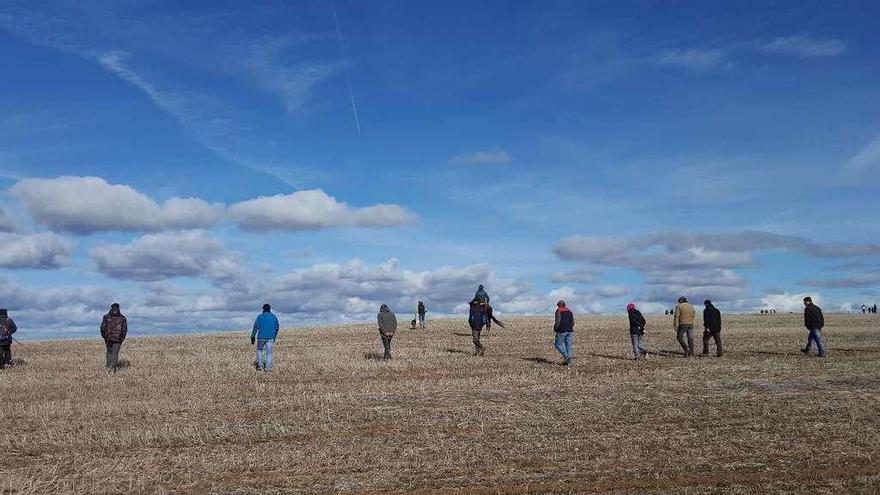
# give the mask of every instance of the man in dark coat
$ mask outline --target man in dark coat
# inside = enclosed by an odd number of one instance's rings
[[[634,359],[647,358],[647,352],[643,343],[643,338],[646,321],[641,313],[636,307],[634,303],[631,303],[626,306],[628,316],[632,348],[633,350]]]
[[[108,313],[103,318],[100,329],[101,335],[105,342],[106,348],[106,366],[108,373],[116,373],[118,366],[118,357],[121,346],[127,335],[127,318],[120,312],[120,307],[118,303],[113,303]]]
[[[423,330],[427,327],[425,322],[427,309],[423,301],[418,301],[417,308],[418,327]]]
[[[485,346],[481,343],[480,338],[482,329],[489,322],[488,311],[488,304],[484,301],[476,297],[470,302],[469,309],[469,317],[468,321],[472,332],[472,337],[475,348],[474,355],[483,357],[485,350]]]
[[[716,346],[716,356],[721,357],[723,353],[722,347],[721,330],[721,312],[713,304],[709,299],[704,301],[703,320],[704,327],[703,340],[703,349],[702,354],[709,355],[709,339],[714,339]]]
[[[813,303],[811,297],[805,297],[803,300],[805,306],[804,315],[804,325],[809,331],[806,347],[802,349],[803,353],[809,355],[813,341],[817,347],[819,357],[826,357],[827,353],[821,333],[821,331],[824,327],[824,317],[820,308]]]
[[[12,365],[12,359],[11,348],[12,340],[12,335],[17,331],[17,327],[12,319],[8,317],[8,313],[7,309],[0,309],[0,369],[5,369],[7,364]]]
[[[391,359],[391,341],[397,329],[398,323],[395,315],[386,304],[381,304],[379,312],[377,315],[377,320],[380,336],[384,349],[383,359]]]

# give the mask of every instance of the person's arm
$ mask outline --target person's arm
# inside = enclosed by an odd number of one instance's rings
[[[106,340],[107,332],[107,317],[106,315],[102,318],[102,322],[100,328],[100,333],[102,338]]]
[[[391,313],[392,322],[393,330],[394,331],[396,332],[398,325],[396,315],[393,313]]]
[[[559,327],[561,321],[561,317],[559,309],[557,309],[555,313],[555,315],[554,320],[555,318],[553,330],[556,331]]]
[[[17,327],[14,321],[10,318],[8,319],[9,323],[10,331],[10,335],[15,333],[17,331]]]
[[[121,340],[123,340],[126,338],[128,329],[127,326],[127,318],[124,316],[122,316],[121,335]]]
[[[273,315],[274,319],[274,329],[276,337],[280,330],[280,323],[277,317],[278,316]]]
[[[824,328],[824,316],[821,310],[817,308],[818,317],[817,320],[818,327],[820,330]]]
[[[250,336],[250,340],[252,344],[254,344],[256,336],[259,330],[259,316],[255,321],[253,327],[252,332]]]
[[[680,307],[678,306],[677,305],[673,311],[674,316],[673,321],[673,328],[677,330],[679,325],[680,317]]]

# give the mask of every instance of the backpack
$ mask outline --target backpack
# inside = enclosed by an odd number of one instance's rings
[[[9,326],[9,322],[8,318],[2,318],[0,321],[0,340],[6,340],[11,338],[12,333]]]

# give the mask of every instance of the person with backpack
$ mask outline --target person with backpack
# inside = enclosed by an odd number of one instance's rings
[[[426,314],[427,310],[425,305],[422,301],[418,301],[417,307],[418,327],[423,330],[426,328],[425,321]]]
[[[642,340],[646,324],[646,321],[641,312],[636,309],[635,303],[629,303],[626,307],[629,323],[629,329],[634,359],[638,360],[642,358],[647,358],[647,352]]]
[[[568,366],[572,364],[573,356],[573,350],[572,345],[574,326],[574,318],[573,314],[566,304],[564,300],[557,301],[557,307],[554,318],[555,346],[557,350],[563,357],[563,365]]]
[[[721,312],[712,304],[711,300],[707,299],[704,301],[703,320],[704,327],[703,340],[703,348],[702,355],[709,355],[709,339],[714,339],[716,346],[716,357],[722,357],[723,353],[721,335]]]
[[[673,326],[676,332],[676,338],[683,350],[685,357],[693,356],[693,326],[695,318],[695,310],[693,306],[687,302],[687,298],[682,296],[678,300],[673,312]]]
[[[485,351],[485,347],[480,340],[482,329],[486,326],[489,321],[488,312],[488,303],[476,297],[469,303],[469,316],[468,320],[472,333],[472,338],[475,348],[474,355],[482,357]]]
[[[277,337],[280,327],[278,319],[271,311],[271,305],[267,303],[262,306],[262,312],[256,319],[250,336],[250,340],[252,345],[256,344],[256,369],[266,372],[271,372],[273,368],[273,353],[274,343]]]
[[[474,299],[478,299],[487,304],[491,301],[488,294],[485,290],[482,284],[478,286],[476,293],[475,291]]]
[[[109,312],[103,317],[100,329],[101,336],[105,342],[106,350],[106,369],[109,374],[117,372],[119,351],[127,335],[127,318],[122,314],[118,303],[112,303]]]
[[[0,369],[5,369],[6,365],[13,365],[11,350],[12,336],[17,330],[17,327],[13,320],[8,316],[8,310],[3,307],[0,311]]]
[[[826,357],[827,353],[821,333],[821,331],[824,327],[824,317],[820,308],[813,303],[811,297],[807,296],[803,300],[805,308],[804,313],[804,325],[809,331],[806,347],[800,350],[806,355],[810,355],[812,343],[815,341],[819,357]]]
[[[386,304],[381,304],[377,318],[379,330],[380,338],[383,345],[384,351],[383,359],[387,360],[392,358],[391,353],[391,341],[397,329],[397,320],[395,315]]]

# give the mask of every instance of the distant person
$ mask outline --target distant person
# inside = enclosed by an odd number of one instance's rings
[[[803,353],[809,355],[811,350],[812,343],[815,341],[819,357],[826,357],[827,355],[821,332],[824,327],[824,317],[820,308],[813,303],[811,297],[805,297],[803,300],[805,308],[804,313],[804,325],[809,331],[806,347],[802,349]]]
[[[709,339],[714,339],[716,347],[716,356],[719,357],[723,356],[721,333],[721,312],[712,303],[709,299],[704,300],[703,321],[704,328],[703,337],[703,355],[709,355]]]
[[[573,314],[566,304],[564,300],[557,301],[557,308],[555,314],[554,330],[555,334],[555,348],[559,351],[563,358],[563,365],[567,366],[572,364],[573,354],[572,344],[574,327],[574,318]]]
[[[271,311],[271,305],[267,303],[262,306],[262,312],[256,319],[250,336],[250,340],[252,345],[256,344],[256,369],[266,372],[271,372],[273,368],[273,353],[274,343],[277,337],[280,327],[278,319]]]
[[[391,341],[397,329],[397,320],[395,315],[386,304],[382,304],[377,315],[377,319],[381,341],[384,349],[383,359],[387,360],[392,358],[391,353]]]
[[[475,293],[474,298],[482,301],[487,304],[491,301],[490,300],[489,296],[485,290],[483,285],[480,285]]]
[[[872,312],[875,314],[877,314],[877,305],[876,303],[873,305]]]
[[[638,360],[647,357],[647,352],[642,341],[646,324],[646,320],[640,311],[636,309],[635,303],[629,303],[626,307],[629,323],[629,329],[634,359]]]
[[[867,310],[867,307],[864,303],[861,307],[861,310],[863,315],[866,314]]]
[[[664,315],[668,315],[668,310],[664,310]]]
[[[468,320],[472,333],[472,338],[475,348],[474,355],[483,357],[485,351],[485,347],[480,340],[482,330],[490,320],[488,316],[488,304],[476,297],[469,303],[469,316]]]
[[[677,339],[684,352],[684,357],[693,356],[693,326],[695,318],[695,311],[692,305],[688,303],[686,297],[681,296],[678,300],[678,304],[675,307],[674,311],[673,326],[676,332]]]
[[[112,303],[109,312],[103,317],[100,329],[101,335],[105,342],[106,348],[106,369],[108,373],[116,373],[118,366],[118,357],[121,346],[127,335],[127,319],[121,312],[120,307],[118,303]]]
[[[423,330],[427,327],[425,321],[427,309],[423,301],[418,301],[417,307],[418,327]]]
[[[11,345],[13,341],[12,335],[17,331],[17,327],[13,320],[8,315],[8,310],[4,308],[5,309],[0,309],[0,369],[5,369],[6,365],[13,365],[11,350]]]

